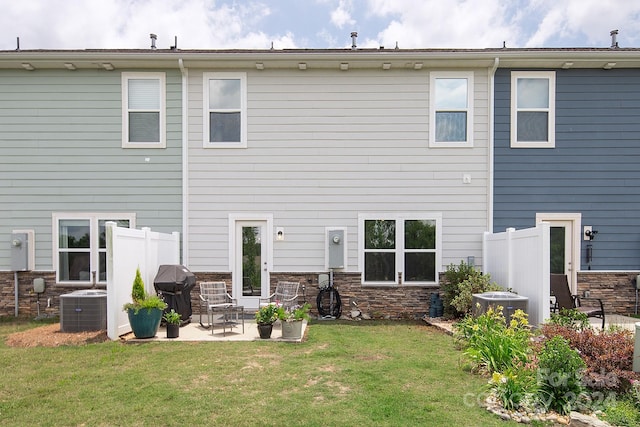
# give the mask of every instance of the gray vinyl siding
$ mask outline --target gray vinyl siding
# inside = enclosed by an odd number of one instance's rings
[[[136,213],[138,227],[148,227],[162,232],[181,231],[182,206],[181,161],[182,118],[181,113],[181,74],[175,71],[166,72],[167,149],[122,149],[121,73],[117,71],[83,70],[72,71],[38,70],[30,72],[22,70],[0,70],[0,187],[0,241],[7,242],[13,229],[34,229],[36,244],[36,270],[52,270],[52,212],[115,212]],[[0,246],[0,270],[8,270],[10,266],[9,243]]]
[[[590,225],[599,232],[593,243],[593,260],[590,268],[597,270],[640,269],[640,69],[589,70],[556,70],[556,147],[552,149],[509,149],[510,97],[510,70],[499,70],[496,75],[495,94],[495,156],[494,231],[502,231],[508,227],[524,228],[535,225],[535,212],[581,212],[583,225]],[[585,242],[582,240],[581,269],[585,268]]]
[[[284,227],[286,239],[273,245],[273,271],[320,271],[324,269],[325,227],[347,227],[348,271],[358,271],[358,213],[443,213],[443,265],[471,256],[481,257],[481,234],[487,230],[488,158],[488,118],[487,69],[475,71],[474,148],[428,148],[429,75],[426,71],[306,70],[251,71],[247,73],[248,111],[248,145],[246,149],[203,149],[202,126],[202,70],[190,69],[189,77],[189,266],[194,271],[229,270],[228,219],[230,213],[273,214],[273,227]],[[463,172],[472,175],[472,184],[462,184]]]

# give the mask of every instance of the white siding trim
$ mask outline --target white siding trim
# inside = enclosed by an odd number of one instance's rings
[[[273,241],[274,237],[273,224],[273,214],[245,213],[230,213],[228,223],[228,239],[229,243],[228,252],[228,265],[229,271],[234,272],[235,266],[235,247],[236,243],[235,238],[235,230],[236,222],[241,221],[264,221],[267,223],[265,241],[263,244],[267,245],[267,268],[270,273],[273,269]]]
[[[545,213],[536,213],[536,224],[543,222],[563,221],[572,222],[572,229],[573,241],[571,242],[572,246],[571,273],[572,279],[570,283],[575,287],[574,292],[577,290],[577,274],[581,269],[581,244],[583,236],[582,232],[581,213]]]
[[[556,112],[555,103],[556,86],[555,79],[556,75],[554,71],[511,71],[511,115],[510,143],[511,148],[555,148],[555,116]],[[549,79],[549,85],[548,126],[548,141],[517,141],[517,79],[524,78]]]
[[[203,148],[247,148],[247,74],[242,72],[205,72],[203,75],[203,140]],[[240,142],[209,142],[210,128],[209,99],[209,80],[213,79],[235,79],[240,80],[241,86],[241,133]]]
[[[429,148],[445,147],[449,148],[456,147],[473,147],[474,133],[473,126],[475,114],[474,109],[474,95],[475,91],[474,78],[474,73],[471,71],[446,71],[441,72],[430,72],[429,95]],[[435,104],[436,100],[435,84],[435,80],[440,78],[467,79],[467,107],[465,111],[467,112],[466,134],[467,136],[466,141],[454,142],[440,142],[436,141],[436,108]]]
[[[166,74],[163,72],[123,72],[121,77],[122,93],[122,148],[166,148]],[[159,131],[160,141],[156,142],[129,142],[129,119],[128,96],[128,79],[140,79],[159,80],[160,92]]]
[[[189,80],[189,69],[185,68],[181,57],[179,64],[181,72],[182,108],[182,145],[181,149],[182,157],[182,252],[181,257],[183,265],[189,265],[189,251],[190,233],[188,233],[189,227],[189,193],[190,189],[189,182],[189,136],[188,132],[189,128],[189,113],[188,109],[189,103],[189,90],[188,86]]]
[[[92,280],[86,281],[60,281],[59,276],[59,253],[58,249],[59,241],[59,221],[67,219],[80,219],[89,221],[91,234],[90,251],[91,269],[95,268],[98,262],[99,250],[98,221],[103,220],[118,220],[122,219],[129,220],[129,228],[136,228],[136,214],[132,213],[94,212],[52,212],[52,266],[56,273],[56,283],[68,286],[78,286],[85,287],[92,284]],[[95,283],[101,283],[98,277]]]
[[[358,267],[361,272],[361,283],[365,286],[395,286],[399,285],[406,286],[425,286],[438,285],[439,281],[439,274],[442,270],[442,226],[442,213],[438,212],[415,212],[411,213],[358,213]],[[418,220],[423,219],[436,221],[436,239],[435,282],[405,282],[404,271],[404,261],[402,258],[405,252],[403,248],[396,247],[395,251],[396,259],[396,271],[394,282],[365,282],[364,249],[364,221],[368,219],[373,219],[375,218],[398,221],[411,220]],[[404,236],[399,237],[396,235],[396,242],[404,242]],[[404,228],[402,225],[400,228],[396,227],[396,232],[403,232]],[[402,283],[398,282],[398,273],[402,273]]]

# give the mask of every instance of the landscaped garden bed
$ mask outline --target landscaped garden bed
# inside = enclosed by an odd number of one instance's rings
[[[619,328],[611,328],[602,331],[592,329],[585,315],[575,310],[565,310],[551,315],[551,319],[537,330],[533,330],[528,324],[527,314],[517,309],[509,321],[505,320],[500,306],[490,307],[482,314],[472,317],[469,293],[485,291],[491,282],[487,275],[482,278],[466,266],[459,267],[450,266],[448,270],[450,282],[445,287],[445,313],[449,304],[451,317],[462,316],[454,325],[454,337],[467,357],[469,370],[488,377],[487,396],[484,402],[488,409],[501,418],[525,423],[551,421],[561,424],[569,423],[569,414],[574,411],[604,420],[612,425],[627,426],[640,426],[640,377],[632,371],[634,344],[632,332]]]

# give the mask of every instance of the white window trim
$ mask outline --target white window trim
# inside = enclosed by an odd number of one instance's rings
[[[452,71],[448,72],[430,72],[429,121],[429,147],[434,148],[469,147],[473,147],[473,136],[474,132],[473,128],[474,118],[474,73],[470,71],[469,72],[461,71],[456,72]],[[467,111],[467,140],[458,142],[436,142],[436,112],[435,80],[440,78],[467,79],[467,108],[458,111]]]
[[[203,148],[247,148],[247,74],[236,72],[207,72],[203,74]],[[241,103],[240,107],[241,117],[241,134],[239,142],[209,142],[209,136],[210,134],[209,81],[213,79],[239,79],[241,84]]]
[[[555,103],[556,89],[556,75],[554,71],[511,71],[511,117],[510,144],[511,148],[555,148],[555,123],[556,107]],[[549,107],[546,109],[530,109],[529,111],[548,111],[548,141],[517,141],[517,79],[524,78],[549,79]]]
[[[165,73],[161,72],[151,73],[153,72],[123,72],[121,77],[122,97],[122,148],[166,148],[166,78]],[[131,111],[128,106],[128,79],[140,79],[159,80],[160,86],[160,90],[159,131],[160,141],[156,142],[129,142],[129,112]],[[143,110],[147,112],[152,110]]]
[[[71,286],[85,287],[93,284],[91,279],[87,281],[61,281],[59,274],[59,220],[75,219],[86,220],[90,221],[90,235],[91,239],[90,250],[90,262],[92,271],[97,267],[99,258],[99,220],[129,220],[129,225],[131,229],[136,227],[136,213],[106,213],[102,212],[98,213],[73,212],[69,213],[61,212],[54,212],[52,216],[52,264],[56,274],[56,283]],[[95,280],[97,284],[106,285],[106,281]]]
[[[408,286],[435,286],[439,284],[439,274],[442,270],[442,213],[436,212],[418,212],[414,213],[362,213],[358,214],[358,267],[361,273],[361,282],[363,286],[395,286],[399,285]],[[365,282],[364,259],[364,221],[373,219],[388,220],[396,220],[396,247],[395,251],[396,271],[394,282]],[[405,282],[404,269],[404,220],[432,220],[436,221],[436,243],[435,280],[422,282]],[[398,279],[399,274],[403,277],[401,284]]]

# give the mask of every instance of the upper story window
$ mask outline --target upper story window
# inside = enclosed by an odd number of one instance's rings
[[[437,284],[441,255],[441,214],[412,215],[368,214],[360,214],[359,219],[359,258],[363,284],[378,285],[397,285],[401,275],[403,284],[412,285]]]
[[[166,148],[165,131],[166,116],[165,97],[165,73],[122,73],[123,131],[123,148]]]
[[[555,148],[555,71],[520,72],[513,71],[511,75],[511,148]]]
[[[430,147],[470,147],[473,143],[473,72],[431,72],[430,77],[430,124],[429,143]]]
[[[106,222],[113,221],[120,227],[135,228],[135,215],[130,213],[53,213],[54,263],[56,271],[56,283],[90,285],[94,283],[106,284],[107,280],[106,251]]]
[[[204,111],[206,115],[203,121],[204,147],[216,147],[227,148],[232,147],[243,148],[247,146],[246,136],[247,132],[246,107],[246,73],[215,73],[204,73]]]

